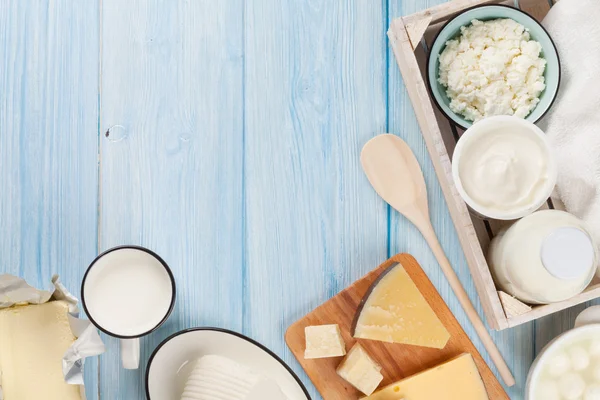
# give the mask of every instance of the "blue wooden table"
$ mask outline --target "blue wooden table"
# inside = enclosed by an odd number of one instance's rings
[[[280,354],[302,378],[314,399],[320,398],[284,344],[283,335],[287,326],[395,253],[410,252],[418,259],[467,332],[489,360],[418,231],[379,199],[361,172],[358,155],[364,142],[383,131],[398,134],[411,145],[425,172],[434,226],[451,261],[481,313],[481,309],[456,234],[385,34],[392,18],[428,8],[444,0],[398,0],[390,1],[170,0],[3,0],[0,4],[0,224],[0,272],[24,276],[32,285],[46,285],[53,273],[59,273],[68,287],[77,293],[84,270],[99,251],[120,244],[139,244],[156,250],[172,267],[179,287],[175,311],[166,325],[143,341],[142,364],[160,341],[179,329],[196,326],[220,326],[245,333]],[[522,399],[525,377],[534,356],[550,339],[571,325],[578,308],[493,335],[519,383],[508,391],[513,399]],[[104,336],[109,351],[86,364],[87,395],[90,400],[143,399],[143,372],[120,369],[118,341]]]

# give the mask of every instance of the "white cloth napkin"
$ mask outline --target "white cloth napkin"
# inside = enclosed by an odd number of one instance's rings
[[[586,221],[596,242],[600,244],[600,0],[560,0],[551,10],[542,23],[555,42],[560,56],[562,68],[562,79],[558,97],[550,112],[541,122],[540,126],[547,134],[554,148],[558,162],[559,174],[555,196],[564,204],[567,211]]]

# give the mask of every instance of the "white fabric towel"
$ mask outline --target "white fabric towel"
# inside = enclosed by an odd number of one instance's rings
[[[541,121],[540,126],[547,134],[554,148],[558,162],[559,174],[555,195],[564,205],[567,211],[586,221],[597,244],[600,244],[600,0],[560,0],[551,10],[542,23],[555,42],[561,59],[562,77],[558,98],[546,117]]]

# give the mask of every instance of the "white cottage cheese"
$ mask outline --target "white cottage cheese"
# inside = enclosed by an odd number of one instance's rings
[[[524,118],[532,111],[539,102],[539,96],[545,88],[543,73],[547,62],[540,56],[542,48],[539,42],[530,39],[529,33],[524,26],[511,19],[499,19],[483,22],[475,19],[470,26],[461,28],[461,35],[458,39],[448,41],[444,50],[439,57],[439,82],[447,88],[447,94],[451,101],[450,106],[451,110],[464,116],[466,120],[475,121],[494,115],[513,115]]]

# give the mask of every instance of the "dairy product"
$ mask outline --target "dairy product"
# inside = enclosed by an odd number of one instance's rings
[[[62,368],[62,359],[65,353],[75,340],[68,322],[68,303],[61,301],[53,301],[39,305],[16,306],[0,310],[0,383],[5,400],[26,400],[33,399],[56,400],[81,400],[79,386],[65,383]]]
[[[539,96],[545,88],[544,73],[546,62],[540,55],[542,48],[539,42],[530,39],[529,33],[524,26],[511,19],[498,19],[490,21],[473,20],[470,26],[462,27],[460,37],[447,42],[444,50],[439,56],[439,82],[446,87],[451,110],[462,115],[468,120],[476,122],[485,117],[497,115],[514,115],[523,119],[532,111],[539,102]]]
[[[544,304],[565,300],[582,292],[595,275],[598,260],[595,247],[583,222],[574,216],[565,212],[556,210],[542,210],[525,217],[497,235],[491,242],[488,257],[488,264],[497,286],[504,291],[527,303],[534,304]],[[586,363],[584,354],[576,349],[570,354],[557,354],[558,359],[554,364],[555,376],[561,375],[573,365],[584,368]]]
[[[369,395],[373,393],[383,379],[381,372],[381,368],[369,355],[358,342],[352,348],[339,366],[336,371],[341,377],[363,393]]]
[[[427,302],[402,265],[398,264],[383,272],[379,279],[374,284],[359,313],[354,332],[354,337],[364,339],[376,340],[393,343],[401,343],[443,349],[451,336]]]
[[[600,358],[595,352],[598,330],[597,326],[592,325],[569,333],[559,339],[544,352],[539,360],[530,377],[530,385],[527,400],[600,400],[600,380],[597,372],[600,367]]]
[[[407,378],[386,387],[363,400],[489,400],[485,387],[471,354],[463,354],[445,363]]]
[[[305,329],[306,349],[305,347],[305,359],[309,359],[335,357],[344,356],[346,353],[345,345],[338,324],[329,324],[331,325],[307,326]]]
[[[228,358],[217,355],[207,355],[198,359],[186,383],[181,400],[282,400],[286,399],[276,383],[254,371]]]
[[[174,294],[171,279],[167,271],[160,261],[150,254],[142,250],[131,248],[112,250],[97,260],[89,270],[86,276],[82,292],[88,315],[102,328],[114,334],[124,336],[134,336],[146,333],[155,328],[168,314]]]
[[[465,132],[457,145],[453,161],[456,165],[459,183],[467,196],[467,202],[477,211],[487,216],[499,218],[506,214],[510,214],[532,207],[536,208],[548,198],[556,179],[556,169],[550,149],[544,139],[543,132],[529,122],[510,117],[503,116],[486,119],[474,125]]]

